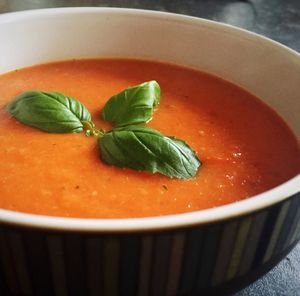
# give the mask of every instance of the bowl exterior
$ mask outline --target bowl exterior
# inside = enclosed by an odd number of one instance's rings
[[[2,224],[0,228],[0,295],[146,295],[208,295],[223,295],[240,288],[268,270],[282,258],[298,242],[300,235],[300,193],[289,199],[265,209],[252,214],[211,224],[164,231],[129,233],[100,233],[58,232],[24,228]]]
[[[135,230],[110,231],[98,229],[87,231],[60,229],[48,227],[33,227],[7,219],[0,212],[0,295],[172,295],[224,295],[250,282],[273,266],[296,244],[300,237],[300,201],[299,184],[294,180],[292,194],[287,184],[278,194],[278,200],[269,203],[263,198],[264,204],[257,207],[253,197],[251,208],[211,222],[193,223],[186,227],[183,222],[177,227],[162,228],[155,231],[139,227]],[[204,70],[234,82],[262,98],[284,117],[296,135],[300,136],[299,113],[299,90],[300,61],[299,55],[256,36],[229,27],[190,18],[164,14],[129,10],[63,9],[20,13],[0,16],[0,56],[7,57],[0,60],[0,72],[47,61],[84,57],[133,57],[165,61]],[[179,221],[184,216],[178,215]]]

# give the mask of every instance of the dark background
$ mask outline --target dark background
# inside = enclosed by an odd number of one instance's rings
[[[241,0],[239,1],[227,0],[119,0],[101,1],[93,0],[0,0],[0,13],[30,9],[57,7],[82,6],[115,7],[121,7],[147,9],[178,13],[200,17],[223,22],[250,30],[268,37],[281,43],[299,52],[300,52],[300,0]],[[264,276],[246,288],[235,294],[235,296],[300,296],[300,242],[292,252],[279,264]]]

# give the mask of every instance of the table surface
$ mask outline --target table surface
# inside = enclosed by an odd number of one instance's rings
[[[281,43],[299,52],[300,52],[300,0],[241,0],[237,1],[229,0],[134,0],[109,0],[105,1],[89,0],[0,0],[0,13],[30,9],[57,7],[84,6],[113,7],[121,7],[147,9],[171,12],[195,16],[223,22],[250,30],[268,37]],[[291,296],[300,296],[300,242],[289,255],[279,264],[264,276],[251,285],[235,294],[234,296],[258,296],[262,295],[267,296],[278,296],[282,295]]]

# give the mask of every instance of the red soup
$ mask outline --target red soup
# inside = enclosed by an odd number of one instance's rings
[[[278,115],[258,99],[241,88],[216,77],[198,71],[161,63],[132,60],[112,59],[100,59],[98,60],[79,60],[51,63],[18,70],[0,76],[0,208],[24,212],[56,216],[96,218],[121,218],[155,216],[194,211],[218,206],[238,201],[262,192],[280,184],[299,173],[300,169],[300,159],[299,144],[287,126]],[[154,174],[109,166],[101,161],[95,139],[81,134],[59,134],[47,133],[20,123],[4,110],[4,106],[20,93],[29,90],[57,91],[76,98],[89,109],[96,124],[108,130],[110,125],[100,119],[101,109],[110,97],[126,88],[150,80],[156,80],[160,84],[162,92],[160,105],[148,126],[157,129],[166,135],[175,136],[186,141],[196,152],[202,163],[196,177],[186,180],[172,179],[159,174]]]

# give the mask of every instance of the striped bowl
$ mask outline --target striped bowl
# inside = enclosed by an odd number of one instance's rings
[[[295,246],[300,236],[300,175],[269,191],[240,202],[216,208],[190,213],[160,217],[131,219],[82,219],[47,217],[0,210],[0,295],[161,295],[225,295],[246,285],[273,267]],[[163,61],[200,69],[224,78],[243,87],[261,98],[284,118],[297,137],[300,137],[300,82],[300,55],[277,43],[252,33],[226,25],[190,17],[164,13],[137,10],[92,8],[69,8],[31,11],[0,15],[0,72],[5,72],[16,68],[49,61],[82,57],[130,57]]]

